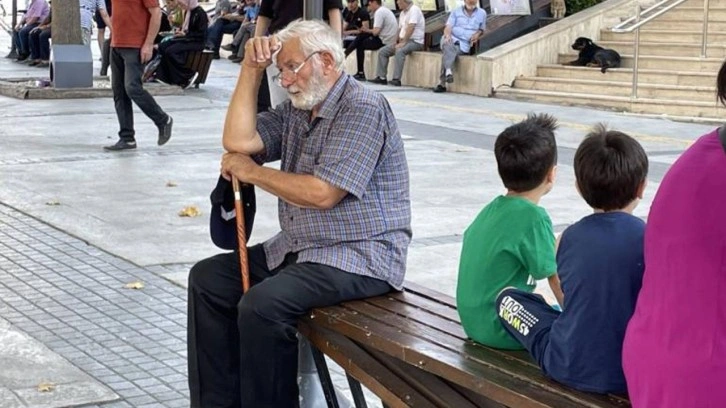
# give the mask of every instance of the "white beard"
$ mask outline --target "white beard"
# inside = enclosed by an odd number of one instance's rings
[[[301,91],[297,86],[292,85],[287,88],[288,94],[292,104],[295,108],[303,110],[310,111],[316,106],[325,100],[329,91],[328,87],[326,85],[322,74],[315,72],[311,77],[308,83],[308,89],[305,91]],[[298,92],[294,94],[291,92]]]

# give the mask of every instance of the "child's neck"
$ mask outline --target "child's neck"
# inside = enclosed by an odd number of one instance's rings
[[[535,188],[535,189],[527,191],[521,192],[514,191],[508,189],[506,196],[511,197],[519,197],[530,201],[536,205],[538,205],[540,200],[546,193],[539,188]]]
[[[632,214],[634,210],[637,206],[639,202],[639,199],[634,199],[636,200],[631,201],[626,207],[619,209],[610,210],[606,211],[602,209],[594,208],[593,207],[593,212],[596,213],[604,213],[621,212],[633,215]]]

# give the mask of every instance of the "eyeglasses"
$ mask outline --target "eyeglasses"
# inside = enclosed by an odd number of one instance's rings
[[[292,70],[288,70],[280,69],[279,73],[273,76],[272,81],[281,86],[282,86],[282,80],[285,79],[290,82],[295,82],[298,72],[303,68],[310,58],[323,51],[315,51],[306,57],[302,63]]]

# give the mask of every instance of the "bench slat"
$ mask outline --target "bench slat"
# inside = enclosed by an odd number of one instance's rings
[[[304,334],[312,344],[342,367],[347,373],[364,385],[381,398],[383,402],[392,408],[404,408],[410,406],[426,408],[440,408],[430,402],[403,380],[392,373],[383,365],[371,356],[362,348],[346,337],[332,331],[317,327],[313,329],[311,325],[303,321],[299,325],[300,332]]]
[[[364,345],[372,347],[396,358],[473,390],[507,406],[521,408],[553,408],[598,407],[602,405],[577,403],[568,398],[564,398],[518,377],[514,377],[485,365],[480,364],[457,353],[405,332],[401,331],[390,325],[380,327],[376,321],[341,307],[334,306],[323,309],[315,309],[312,324],[319,325],[340,333]]]
[[[477,362],[510,375],[533,383],[549,391],[567,398],[572,398],[573,393],[577,393],[577,402],[609,406],[613,404],[620,405],[620,401],[611,397],[585,393],[578,393],[546,377],[536,365],[530,364],[508,356],[494,349],[479,345],[471,341],[462,342],[463,339],[441,331],[435,326],[431,326],[417,322],[411,319],[385,311],[371,303],[372,299],[347,303],[343,306],[373,321],[377,325],[368,328],[373,331],[380,330],[381,326],[395,326],[401,331],[418,337],[456,353],[463,354]],[[463,348],[458,347],[463,344]]]

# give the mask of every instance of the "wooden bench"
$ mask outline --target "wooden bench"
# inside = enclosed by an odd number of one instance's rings
[[[213,58],[214,53],[209,50],[204,50],[200,51],[188,52],[185,66],[190,69],[196,72],[198,75],[194,82],[194,86],[198,89],[200,84],[205,83]]]
[[[592,394],[575,391],[546,378],[526,352],[496,350],[468,341],[460,324],[453,298],[409,282],[403,292],[347,303],[332,307],[315,309],[298,323],[300,331],[312,344],[329,407],[338,407],[322,354],[332,359],[346,371],[357,408],[366,407],[360,384],[365,385],[382,400],[384,407],[431,407],[472,408],[476,407],[497,408],[508,407],[519,408],[630,407],[629,401],[622,396]]]

